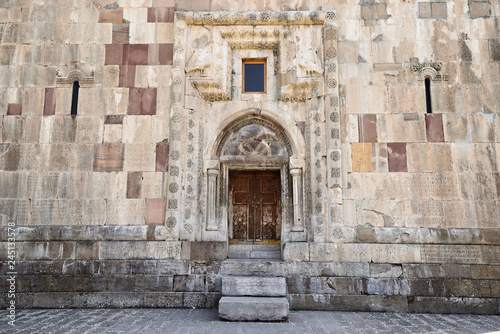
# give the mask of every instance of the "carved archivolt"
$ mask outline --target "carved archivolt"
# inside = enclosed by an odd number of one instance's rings
[[[61,85],[72,85],[74,81],[78,81],[80,85],[87,85],[95,83],[94,71],[90,71],[87,75],[82,68],[77,67],[70,71],[64,77],[61,68],[56,68],[56,84]]]

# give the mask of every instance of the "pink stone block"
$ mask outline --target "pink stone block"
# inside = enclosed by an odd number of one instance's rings
[[[43,115],[55,115],[56,103],[56,93],[55,88],[46,88],[45,91],[45,95],[44,106]]]
[[[128,172],[127,177],[127,198],[139,198],[141,197],[142,177],[142,172]]]
[[[123,65],[148,65],[148,44],[127,44],[123,46]]]
[[[365,115],[359,115],[359,122],[358,126],[359,130],[359,142],[377,142],[377,119],[375,114],[367,114]]]
[[[157,23],[163,23],[174,22],[174,8],[155,8],[152,7],[148,8],[148,19],[147,17],[148,22]]]
[[[123,21],[123,8],[109,9],[104,9],[104,8],[99,10],[99,23],[122,23]]]
[[[136,66],[134,65],[120,65],[119,80],[119,86],[122,87],[134,87],[135,85],[135,74]]]
[[[10,103],[8,106],[7,115],[21,115],[22,107],[22,105],[20,104],[14,103]]]
[[[388,143],[387,146],[388,154],[388,158],[389,172],[407,172],[407,162],[406,147],[406,143]]]
[[[156,106],[157,88],[132,88],[129,93],[128,115],[156,115]]]
[[[105,50],[105,65],[122,65],[123,61],[123,44],[107,44]]]
[[[168,163],[169,147],[169,143],[170,142],[167,141],[163,142],[157,143],[156,148],[156,169],[154,169],[158,172],[167,172],[168,170]]]
[[[173,44],[159,44],[158,50],[159,54],[159,58],[160,65],[172,65],[173,63]]]
[[[96,144],[94,148],[94,155],[93,170],[97,172],[106,172],[121,171],[123,170],[124,152],[124,143],[103,143],[101,144]]]
[[[425,118],[426,124],[426,133],[428,142],[444,142],[444,134],[443,125],[442,114],[426,114]]]
[[[156,199],[146,199],[146,225],[162,225],[165,223],[166,209],[166,200],[164,199],[154,198]]]

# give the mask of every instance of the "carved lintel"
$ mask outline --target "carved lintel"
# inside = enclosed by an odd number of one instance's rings
[[[441,62],[430,62],[420,63],[418,58],[410,58],[410,68],[412,72],[417,73],[419,81],[424,81],[427,77],[434,81],[446,81],[449,79],[449,75],[441,72],[443,66]]]
[[[213,79],[209,78],[206,79],[198,78],[193,80],[192,78],[191,83],[194,88],[198,90],[203,99],[209,102],[218,101],[229,101],[230,97],[228,93],[222,89],[222,86]]]
[[[320,81],[303,81],[296,83],[291,83],[285,86],[281,87],[281,92],[279,98],[280,101],[291,102],[303,102],[314,97],[321,95],[319,91]]]

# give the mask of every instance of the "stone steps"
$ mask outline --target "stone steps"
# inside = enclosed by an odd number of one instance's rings
[[[227,254],[228,258],[237,259],[281,259],[281,250],[280,245],[251,245],[229,245]]]
[[[286,297],[287,291],[286,281],[284,277],[229,276],[228,276],[222,278],[222,297],[219,303],[219,317],[226,320],[235,321],[283,321],[288,318],[289,310],[289,303]]]

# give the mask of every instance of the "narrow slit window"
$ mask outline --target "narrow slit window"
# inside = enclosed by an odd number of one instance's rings
[[[432,113],[431,96],[431,79],[429,78],[425,78],[425,87],[426,105],[427,112],[428,114]]]
[[[78,81],[74,81],[73,84],[72,104],[71,109],[71,115],[77,115],[78,99],[79,94],[79,90],[80,86]]]
[[[266,70],[267,64],[266,59],[244,59],[242,64],[243,66],[243,93],[266,93],[266,79],[267,75]]]

